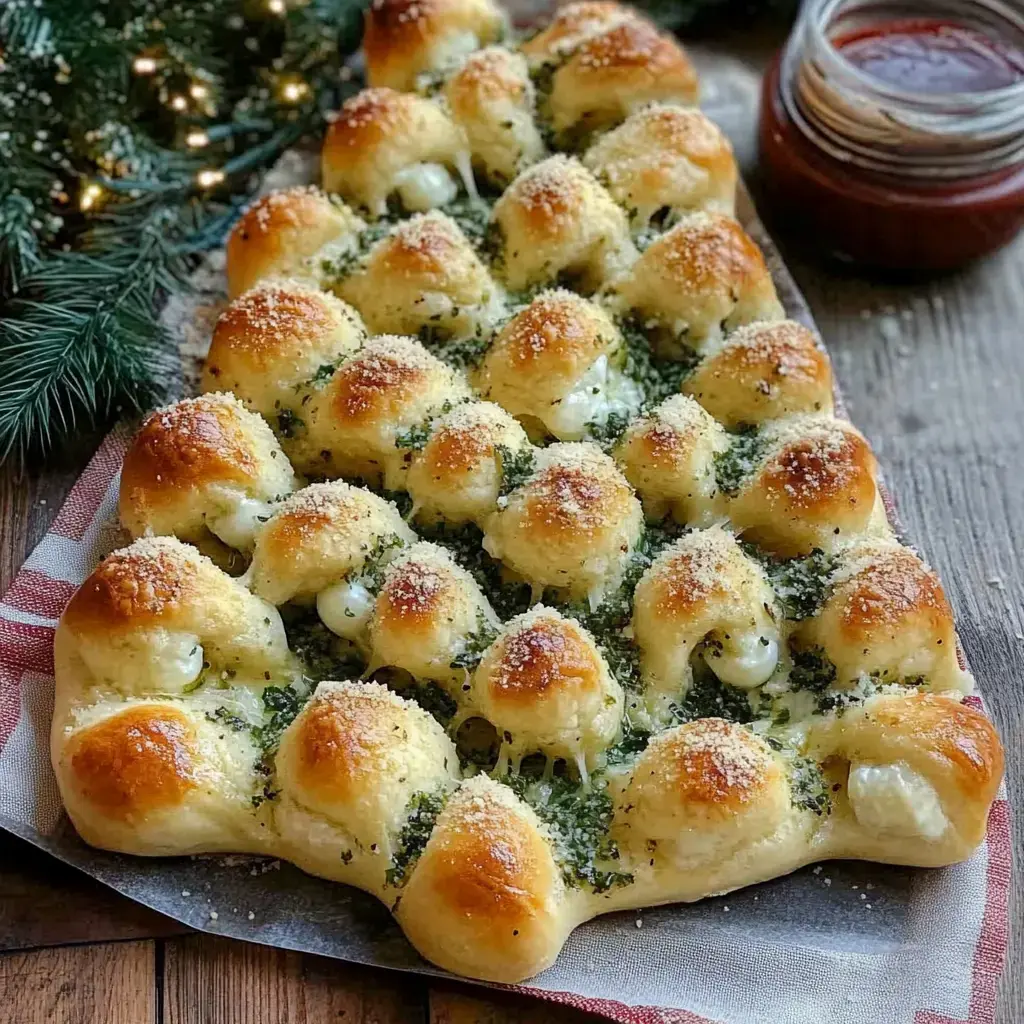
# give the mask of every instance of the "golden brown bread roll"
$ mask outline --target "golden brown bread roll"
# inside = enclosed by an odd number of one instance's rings
[[[432,211],[402,222],[370,250],[364,263],[337,283],[336,291],[361,312],[373,334],[429,335],[433,337],[482,335],[488,333],[503,310],[500,289],[455,222],[443,213]]]
[[[639,387],[620,371],[625,355],[623,339],[610,316],[603,308],[563,289],[542,292],[502,328],[489,348],[472,381],[480,394],[514,414],[532,435],[542,438],[549,434],[561,440],[581,440],[595,427],[600,431],[612,416],[625,422],[638,411],[642,398]]]
[[[321,170],[324,188],[377,217],[386,213],[388,198],[396,193],[407,211],[421,211],[444,205],[459,193],[453,171],[471,195],[474,190],[466,135],[432,100],[384,87],[367,89],[348,100],[330,125],[322,149]]]
[[[287,457],[263,419],[245,409],[234,395],[217,393],[187,399],[153,413],[146,420],[126,453],[121,478],[119,504],[120,519],[132,536],[169,535],[197,542],[212,534],[233,548],[249,550],[262,520],[269,516],[271,503],[289,494],[296,487],[296,479]]]
[[[324,682],[319,685],[312,699],[286,731],[276,757],[276,784],[281,788],[274,815],[292,859],[307,869],[382,893],[411,797],[418,792],[444,791],[458,780],[458,757],[450,738],[427,712],[376,683]]]
[[[529,449],[529,440],[522,426],[500,406],[490,402],[471,402],[460,404],[433,422],[430,435],[421,449],[414,454],[405,481],[414,503],[414,514],[424,522],[446,522],[456,526],[471,521],[481,526],[495,509],[501,489],[504,453],[513,458]]]
[[[525,167],[541,158],[546,149],[535,120],[535,92],[524,57],[502,47],[492,46],[472,54],[445,85],[444,95],[453,118],[466,133],[475,169],[493,185],[505,186]]]
[[[502,241],[499,269],[508,288],[515,292],[535,285],[554,282],[560,275],[570,277],[584,291],[591,291],[626,267],[635,256],[625,215],[591,173],[575,158],[557,154],[526,169],[514,180],[495,205],[493,216]]]
[[[334,296],[295,281],[275,280],[262,283],[233,301],[217,320],[204,368],[201,386],[203,392],[226,390],[238,397],[247,407],[273,424],[283,414],[298,414],[312,383],[330,373],[335,365],[358,350],[368,335],[359,313]]]
[[[356,355],[342,364],[305,407],[305,434],[297,461],[305,469],[373,482],[382,480],[390,490],[403,486],[403,477],[411,457],[401,435],[470,396],[465,377],[432,355],[416,340],[397,336],[383,335],[370,339]]]
[[[778,662],[780,633],[774,595],[761,567],[745,555],[733,536],[719,526],[688,534],[662,552],[642,576],[634,594],[633,632],[640,651],[647,706],[656,719],[664,718],[670,702],[683,699],[693,679],[692,657],[697,653],[720,681],[744,690],[754,689],[770,678]]]
[[[328,587],[362,570],[366,559],[372,555],[378,558],[416,540],[393,504],[365,489],[335,481],[309,485],[280,504],[257,538],[250,574],[251,586],[256,593],[277,605],[294,600],[309,602]]]
[[[550,759],[563,758],[570,762],[584,782],[602,754],[618,733],[623,713],[623,693],[589,633],[573,620],[562,616],[558,611],[539,605],[508,623],[491,646],[487,649],[472,679],[468,702],[474,711],[491,722],[503,739],[497,772],[507,760],[516,774],[522,757],[540,752]]]
[[[659,325],[670,341],[699,349],[739,326],[757,320],[779,320],[784,315],[760,249],[735,220],[722,214],[701,212],[686,217],[647,248],[638,261],[613,286],[619,305],[638,314],[644,320]]]
[[[807,554],[816,547],[830,550],[856,536],[867,533],[886,535],[891,533],[876,485],[876,461],[866,439],[850,424],[826,417],[802,415],[767,423],[754,438],[751,452],[732,457],[732,463],[740,469],[738,487],[728,504],[728,515],[743,536],[779,556]],[[743,438],[732,452],[745,452]]]
[[[371,667],[390,666],[405,670],[417,679],[437,682],[450,688],[461,685],[468,675],[462,661],[469,647],[497,629],[499,620],[471,575],[455,561],[446,549],[422,540],[409,548],[387,565],[368,626]]]
[[[831,413],[833,408],[833,381],[830,361],[809,329],[793,321],[783,320],[772,322],[754,322],[736,329],[719,349],[710,352],[683,383],[682,390],[695,399],[724,426],[732,428],[799,413]]]
[[[506,981],[533,975],[551,963],[572,924],[561,911],[567,897],[545,830],[534,813],[506,787],[482,775],[464,782],[447,804],[404,890],[395,913],[407,936],[422,955],[441,967],[455,967],[487,980]]]
[[[642,500],[648,519],[659,520],[669,513],[681,524],[707,525],[723,512],[723,499],[716,479],[715,456],[728,449],[728,436],[721,426],[691,398],[678,394],[668,399],[649,413],[631,423],[614,449],[614,456],[627,480],[634,486]]]
[[[63,659],[72,659],[90,688],[137,696],[181,694],[193,686],[208,672],[263,679],[266,670],[280,674],[289,663],[284,630],[277,610],[219,569],[197,550],[170,537],[142,539],[104,559],[71,599],[62,617],[57,645]]]
[[[971,678],[958,665],[953,614],[936,574],[911,550],[889,539],[857,541],[840,553],[838,566],[829,577],[830,596],[815,616],[804,621],[794,637],[801,646],[819,648],[836,668],[838,685],[852,684],[866,675],[888,682],[921,680],[922,685],[932,690],[971,692]]]
[[[615,125],[648,103],[662,100],[691,106],[697,102],[698,85],[696,72],[684,50],[671,37],[662,34],[645,19],[627,18],[603,32],[587,38],[555,72],[547,105],[556,135],[563,141],[586,138],[598,130]]]
[[[535,64],[541,64],[572,52],[585,40],[604,31],[625,20],[639,17],[635,11],[620,4],[603,0],[581,0],[558,7],[548,25],[520,44],[520,50]]]
[[[256,200],[246,211],[231,231],[226,248],[226,270],[230,297],[237,297],[263,279],[274,277],[292,278],[315,283],[320,275],[319,261],[355,248],[364,223],[348,207],[312,186],[302,186],[273,192]]]
[[[620,582],[629,556],[640,536],[644,519],[640,503],[612,460],[591,443],[558,443],[537,452],[535,470],[521,486],[511,492],[487,522],[483,548],[529,582],[538,597],[545,587],[552,587],[575,599],[589,601],[593,607]]]
[[[656,217],[661,224],[669,226],[682,215],[701,210],[717,211],[731,216],[734,210],[737,170],[731,147],[725,135],[699,110],[674,105],[654,104],[630,115],[621,125],[601,136],[586,152],[582,162],[605,184],[614,199],[631,212],[631,220],[635,229],[646,229]]]
[[[418,77],[424,73],[443,69],[474,50],[503,36],[508,25],[504,12],[489,0],[373,0],[366,10],[363,42],[368,84],[409,92],[416,87]]]
[[[789,784],[783,764],[764,740],[745,728],[719,718],[705,718],[666,730],[655,737],[638,762],[616,812],[616,824],[632,847],[655,852],[658,860],[667,860],[676,871],[690,870],[731,854],[738,845],[754,843],[777,829],[790,812]]]

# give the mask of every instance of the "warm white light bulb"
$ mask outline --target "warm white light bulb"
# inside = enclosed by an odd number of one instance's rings
[[[79,202],[80,210],[87,211],[94,207],[103,194],[103,189],[97,183],[89,183],[83,190]]]
[[[197,174],[196,179],[198,185],[202,188],[211,188],[223,182],[225,178],[224,172],[216,169],[204,169]]]
[[[286,6],[284,0],[267,0],[267,7],[270,12],[277,15],[281,15],[285,12]]]
[[[202,148],[208,145],[210,140],[207,134],[201,130],[194,130],[187,133],[185,139],[186,145],[192,148]]]
[[[140,75],[149,75],[154,73],[157,69],[157,63],[154,58],[145,56],[140,56],[135,58],[132,65],[135,72]]]
[[[288,102],[299,102],[308,91],[308,87],[305,82],[299,82],[291,81],[284,84],[281,91],[283,99]]]
[[[187,101],[185,97],[181,95],[174,95],[170,101],[170,106],[177,111],[184,111],[187,107]]]

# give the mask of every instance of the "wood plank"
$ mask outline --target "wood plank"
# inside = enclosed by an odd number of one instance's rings
[[[420,978],[348,964],[326,958],[203,935],[168,941],[165,945],[163,977],[163,1024],[325,1024],[337,1021],[371,1024],[416,1024],[425,1020],[425,984]]]
[[[10,953],[0,956],[0,1018],[13,1024],[157,1024],[155,957],[155,942],[145,941],[56,948],[24,953]]]
[[[86,942],[97,942],[187,934],[186,927],[117,893],[81,872],[36,849],[15,836],[0,831],[0,951]]]
[[[471,990],[453,985],[432,985],[429,996],[429,1024],[594,1024],[606,1018],[549,1003],[536,998],[508,993],[483,995],[477,990]]]

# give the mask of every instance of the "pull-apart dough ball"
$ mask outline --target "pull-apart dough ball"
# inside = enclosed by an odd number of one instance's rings
[[[56,643],[58,663],[80,662],[94,686],[134,695],[173,695],[182,693],[199,679],[205,667],[262,680],[267,669],[279,673],[288,663],[287,644],[279,614],[271,604],[254,595],[193,548],[171,538],[147,538],[106,557],[73,596],[61,620]]]
[[[779,627],[776,621],[774,594],[761,568],[745,555],[734,538],[720,527],[689,533],[661,553],[646,571],[634,591],[633,633],[640,652],[647,704],[655,718],[662,718],[670,702],[681,700],[692,682],[691,657],[699,645],[704,662],[721,681],[745,690],[764,684],[774,671],[779,657]]]
[[[274,815],[291,859],[313,873],[357,884],[383,895],[388,867],[412,798],[418,793],[440,794],[458,780],[458,756],[453,744],[432,715],[376,683],[323,682],[303,711],[286,730],[276,756],[277,784],[281,789]]]
[[[271,510],[271,503],[293,491],[297,483],[291,465],[264,419],[248,411],[233,395],[215,393],[181,401],[151,414],[133,440],[123,463],[119,501],[120,520],[133,536],[168,535],[199,542],[212,533],[233,548],[250,551],[255,534]]]
[[[356,356],[342,364],[327,383],[306,406],[303,467],[320,467],[321,472],[374,482],[381,481],[391,490],[404,486],[404,474],[410,459],[408,451],[400,446],[400,435],[471,395],[464,377],[434,356],[416,340],[383,334],[368,341]]]
[[[361,311],[372,333],[416,335],[424,329],[462,337],[488,333],[503,311],[500,289],[455,222],[443,213],[432,211],[400,222],[393,231],[374,246],[362,267],[341,280],[336,287],[341,296]]]
[[[357,351],[368,335],[359,313],[332,295],[293,281],[277,280],[263,283],[234,300],[217,320],[204,370],[201,389],[205,392],[227,390],[273,425],[283,413],[298,412],[314,380]]]
[[[757,320],[780,320],[784,314],[760,249],[735,220],[722,214],[700,212],[686,217],[650,245],[630,270],[613,285],[619,303],[652,325],[660,327],[670,341],[698,349],[740,325]]]
[[[502,461],[506,452],[513,457],[530,446],[523,427],[502,407],[490,402],[470,402],[461,404],[434,421],[432,432],[424,447],[414,455],[406,480],[417,517],[426,522],[439,521],[457,525],[470,521],[482,526],[496,507],[502,482]]]
[[[383,86],[402,91],[416,89],[418,77],[424,73],[442,70],[486,44],[500,39],[506,31],[506,19],[501,9],[489,0],[373,0],[366,11],[363,42],[368,82],[371,86]]]
[[[474,191],[466,134],[434,102],[411,93],[400,93],[388,88],[370,88],[349,99],[329,127],[322,152],[323,187],[377,217],[386,213],[388,196],[397,193],[407,211],[422,211],[442,206],[456,197],[459,189],[453,171],[471,195]]]
[[[482,775],[464,782],[440,815],[430,839],[405,888],[395,913],[406,935],[422,955],[439,966],[491,981],[514,982],[535,975],[553,962],[574,921],[565,911],[566,894],[547,833],[534,812],[506,787]]]
[[[493,724],[503,740],[499,765],[511,760],[514,771],[523,757],[539,751],[549,758],[564,758],[575,766],[583,781],[618,733],[623,713],[623,694],[587,630],[554,610],[539,605],[510,622],[486,652],[471,682],[470,705]]]
[[[520,45],[520,49],[534,66],[555,60],[572,52],[585,40],[611,28],[624,21],[638,17],[634,11],[617,3],[600,0],[582,0],[558,7],[549,24]]]
[[[728,436],[720,425],[692,399],[678,394],[668,399],[650,413],[632,423],[616,446],[614,456],[623,473],[639,494],[649,519],[660,520],[669,512],[679,523],[708,525],[721,514],[722,502],[716,479],[714,456],[728,448]]]
[[[631,115],[623,124],[602,136],[590,147],[583,159],[584,164],[605,184],[613,198],[630,211],[634,229],[646,229],[657,214],[661,223],[669,225],[683,215],[702,209],[733,215],[737,170],[731,147],[725,135],[700,110],[668,105],[653,105]]]
[[[572,277],[583,291],[594,291],[602,282],[624,269],[635,257],[626,216],[595,177],[575,158],[557,154],[526,169],[515,179],[494,206],[493,217],[503,239],[502,260],[505,283],[511,291],[522,291],[534,285],[553,282],[562,274]]]
[[[235,298],[266,278],[275,277],[300,279],[314,285],[320,278],[320,260],[356,249],[364,222],[342,203],[325,195],[313,186],[301,186],[272,192],[256,200],[246,211],[230,233],[226,248],[226,266],[229,296]]]
[[[642,508],[630,486],[607,455],[591,443],[558,443],[538,452],[535,471],[488,520],[483,544],[486,551],[527,580],[538,597],[546,585],[561,590],[573,599],[587,599],[594,608],[619,583],[630,554],[639,540],[643,526]]]
[[[541,293],[498,333],[473,379],[478,391],[516,416],[532,434],[542,438],[549,433],[561,440],[580,440],[587,436],[592,426],[603,427],[612,416],[627,420],[635,416],[643,399],[638,385],[618,369],[625,356],[623,340],[612,319],[603,308],[568,291],[560,289]]]
[[[306,603],[350,575],[357,576],[371,554],[381,554],[415,542],[415,537],[393,504],[365,489],[335,481],[309,485],[282,503],[259,535],[250,572],[251,584],[255,592],[276,605],[295,600]],[[373,600],[367,597],[363,623]]]
[[[800,413],[831,413],[833,409],[833,378],[829,358],[818,345],[812,332],[798,322],[786,321],[749,323],[735,330],[718,350],[707,355],[683,384],[682,391],[692,397],[728,429]]]
[[[444,94],[453,118],[465,130],[474,164],[486,179],[499,186],[506,186],[522,168],[539,160],[544,153],[544,144],[534,119],[535,109],[534,86],[529,76],[527,62],[521,55],[494,45],[471,55],[459,71],[446,84]]]

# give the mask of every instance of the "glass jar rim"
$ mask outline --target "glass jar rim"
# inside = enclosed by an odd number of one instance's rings
[[[932,93],[901,88],[865,72],[846,57],[833,41],[836,24],[860,14],[892,14],[894,8],[924,6],[921,0],[808,0],[782,56],[779,95],[790,119],[811,142],[836,160],[874,172],[941,181],[982,176],[1024,164],[1024,79],[992,90]],[[1024,15],[1000,0],[942,0],[937,4],[929,3],[919,16],[935,18],[945,14],[971,24],[1002,28],[1020,39],[1019,49],[1024,54]]]
[[[841,64],[846,72],[859,79],[865,87],[879,95],[906,102],[910,101],[925,106],[948,106],[959,101],[972,106],[982,103],[997,104],[1003,101],[1013,102],[1024,98],[1024,78],[1008,85],[982,91],[946,92],[936,94],[902,88],[871,75],[846,58],[841,48],[836,46],[828,34],[828,29],[850,0],[808,0],[800,16],[801,23],[806,20],[806,28],[818,53],[822,55],[826,54]],[[970,0],[971,5],[986,9],[1016,27],[1024,38],[1024,12],[1017,11],[1003,0]],[[870,6],[879,7],[884,3],[873,0]]]

